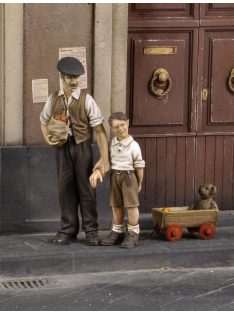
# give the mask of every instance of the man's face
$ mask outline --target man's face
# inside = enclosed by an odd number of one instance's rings
[[[117,140],[122,140],[128,137],[128,134],[129,120],[126,121],[122,120],[113,119],[111,122],[111,130],[114,135],[119,139]]]
[[[77,88],[79,84],[79,80],[80,76],[74,76],[62,75],[61,78],[62,78],[63,86],[64,90],[70,93],[74,92]]]

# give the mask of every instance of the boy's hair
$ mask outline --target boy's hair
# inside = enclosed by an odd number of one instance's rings
[[[113,119],[127,121],[128,119],[126,115],[122,112],[114,112],[116,113],[112,113],[109,118],[108,121],[110,126],[112,125],[112,121]]]

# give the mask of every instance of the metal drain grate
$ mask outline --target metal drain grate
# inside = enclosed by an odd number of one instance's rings
[[[7,290],[24,289],[38,289],[51,287],[57,285],[58,285],[56,281],[50,281],[47,279],[21,279],[19,280],[12,280],[4,281],[0,282],[0,288],[3,289]]]

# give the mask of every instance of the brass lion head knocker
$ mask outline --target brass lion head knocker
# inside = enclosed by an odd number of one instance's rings
[[[168,72],[166,69],[162,68],[159,68],[155,70],[150,81],[150,90],[152,94],[156,97],[160,99],[164,97],[170,90],[172,86],[172,82]]]
[[[229,91],[234,94],[234,67],[233,67],[230,72],[230,73],[227,84],[228,86]]]

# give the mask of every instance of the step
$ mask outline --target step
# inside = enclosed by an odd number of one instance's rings
[[[233,226],[219,226],[215,237],[210,240],[202,240],[196,235],[189,234],[185,229],[182,239],[178,241],[172,242],[167,241],[164,237],[160,237],[154,233],[150,237],[151,231],[142,231],[141,238],[137,247],[133,249],[123,249],[118,246],[110,247],[99,246],[93,247],[86,245],[84,233],[79,234],[77,243],[64,246],[51,245],[48,241],[52,234],[42,234],[8,235],[0,236],[0,270],[2,276],[11,277],[39,276],[103,272],[148,269],[175,268],[187,268],[233,266],[234,262],[234,227]],[[101,238],[105,238],[108,233],[106,230],[99,233]]]

